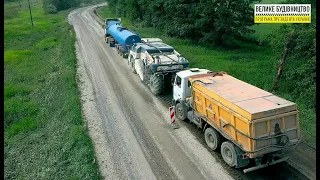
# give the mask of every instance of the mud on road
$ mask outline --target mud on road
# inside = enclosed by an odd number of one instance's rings
[[[305,175],[285,163],[246,174],[241,171],[230,168],[223,162],[220,153],[211,151],[207,149],[203,139],[203,134],[190,124],[183,122],[179,122],[180,128],[175,130],[171,129],[167,100],[171,98],[170,93],[161,97],[155,97],[141,81],[137,75],[132,74],[126,60],[120,57],[113,48],[108,47],[103,38],[104,31],[101,25],[102,21],[94,14],[94,8],[107,4],[102,4],[73,10],[68,18],[76,33],[76,47],[78,62],[78,83],[81,95],[83,113],[89,132],[94,144],[96,155],[100,170],[105,179],[222,179],[308,179]]]

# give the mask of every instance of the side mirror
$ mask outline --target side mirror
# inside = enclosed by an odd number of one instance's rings
[[[173,76],[172,74],[171,81],[171,85],[174,86],[174,84],[176,76],[175,75]]]

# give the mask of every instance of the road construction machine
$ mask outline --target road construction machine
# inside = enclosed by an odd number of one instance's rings
[[[187,68],[190,62],[180,54],[172,47],[164,43],[161,39],[157,38],[142,38],[140,43],[135,43],[130,50],[129,54],[128,63],[132,67],[132,72],[138,74],[142,81],[146,82],[149,86],[153,94],[158,95],[162,93],[167,88],[172,87],[173,81],[176,73]]]

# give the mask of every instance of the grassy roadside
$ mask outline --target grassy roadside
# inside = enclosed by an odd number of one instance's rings
[[[67,16],[70,11],[62,11],[55,15],[44,15],[40,0],[32,0],[32,14],[36,26],[31,26],[27,4],[22,2],[20,8],[18,2],[10,3],[4,2],[5,15],[4,26],[4,179],[102,179],[94,155],[94,149],[81,115],[80,94],[77,88],[76,75],[75,36],[73,29],[68,23]]]
[[[198,44],[195,44],[188,40],[169,37],[160,31],[154,28],[148,28],[140,26],[140,24],[133,24],[125,18],[122,18],[122,24],[131,30],[132,30],[144,37],[158,37],[162,39],[167,43],[173,46],[177,51],[185,56],[190,62],[190,66],[209,69],[211,70],[224,71],[235,77],[265,90],[270,91],[276,73],[278,68],[278,57],[267,47],[252,45],[244,45],[242,49],[230,50],[214,47],[210,47]],[[289,94],[287,94],[279,91],[274,93],[284,98],[297,103],[300,113],[300,124],[304,140],[311,146],[315,147],[316,141],[316,130],[315,126],[316,122],[316,114],[314,109],[310,109],[306,107],[305,102],[298,102]],[[117,15],[112,13],[107,6],[98,9],[97,12],[101,17],[108,18],[117,18]],[[258,36],[266,33],[263,26],[257,27],[256,28],[264,32],[259,32]]]

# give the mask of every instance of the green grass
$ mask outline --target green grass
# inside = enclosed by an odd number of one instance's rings
[[[28,8],[26,2],[21,2],[22,7],[18,7],[18,2],[12,3],[4,3],[5,8],[4,33],[4,137],[4,179],[102,179],[95,159],[93,145],[82,118],[80,100],[76,80],[76,60],[74,44],[75,36],[73,29],[68,23],[67,16],[70,11],[62,11],[55,15],[44,15],[40,0],[33,0],[32,13],[35,25],[31,27]]]
[[[265,90],[270,91],[272,87],[278,67],[278,61],[279,57],[272,52],[269,47],[250,45],[243,45],[244,48],[234,50],[230,50],[214,47],[208,47],[204,45],[194,43],[188,40],[184,39],[168,37],[162,32],[157,29],[142,27],[138,24],[134,25],[125,18],[122,18],[122,24],[131,30],[135,31],[137,33],[142,37],[157,37],[163,39],[163,41],[174,47],[177,51],[185,56],[190,62],[190,67],[196,67],[219,71],[224,71],[235,77]],[[309,109],[305,106],[305,102],[297,102],[300,113],[300,124],[304,138],[310,145],[315,146],[316,142],[315,119],[316,115],[314,109]],[[104,18],[117,18],[117,16],[111,12],[107,6],[97,10],[97,13]],[[284,98],[295,102],[294,98],[288,94],[287,94],[278,91],[273,93]],[[266,35],[271,30],[262,30],[265,31],[258,36]]]

